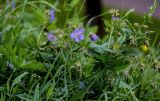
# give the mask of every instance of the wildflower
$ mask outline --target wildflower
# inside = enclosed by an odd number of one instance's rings
[[[119,14],[119,10],[113,9],[111,9],[107,12],[110,13],[112,15],[118,16]]]
[[[112,20],[118,20],[119,19],[118,15],[119,17],[119,10],[114,9],[110,9],[108,12],[111,14],[112,18]]]
[[[15,2],[16,1],[12,0],[12,9],[16,8],[15,7]]]
[[[76,42],[80,42],[79,41],[84,39],[84,34],[83,36],[84,30],[85,29],[78,27],[80,28],[76,28],[70,35],[70,37],[76,41]]]
[[[92,33],[92,34],[89,35],[91,40],[93,41],[97,41],[99,38],[97,35]]]
[[[47,34],[48,41],[56,41],[57,39],[58,38],[54,35],[50,33]]]
[[[112,18],[112,20],[118,20],[120,18],[118,17],[113,15]]]
[[[50,18],[50,23],[52,23],[55,17],[54,12],[54,10],[52,8],[49,12]]]
[[[149,50],[146,44],[142,45],[141,46],[142,50],[145,52],[147,52]]]

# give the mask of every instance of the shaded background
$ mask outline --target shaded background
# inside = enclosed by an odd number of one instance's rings
[[[154,0],[102,0],[102,5],[105,6],[110,7],[117,8],[123,11],[124,10],[128,10],[134,8],[136,13],[141,15],[145,14],[143,13],[148,11],[148,7],[152,6],[154,2]],[[160,19],[160,5],[158,4],[157,8],[154,14],[154,18],[155,17]],[[156,0],[158,1],[159,4],[160,2],[160,0]]]
[[[148,12],[149,7],[153,6],[154,0],[102,0],[102,2],[101,2],[103,7],[107,9],[104,9],[104,10],[112,8],[118,9],[121,11],[119,12],[124,12],[124,13],[129,10],[134,8],[135,10],[135,12],[131,13],[129,17],[127,18],[133,23],[137,22],[139,23],[143,23],[143,18],[144,14]],[[150,30],[156,31],[155,32],[155,33],[151,35],[150,34],[151,40],[150,38],[151,44],[155,38],[157,38],[156,43],[156,45],[160,44],[160,0],[157,0],[158,5],[153,15],[152,19],[152,23],[147,23],[148,26],[149,24]]]

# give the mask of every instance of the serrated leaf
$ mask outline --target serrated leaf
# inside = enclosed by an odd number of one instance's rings
[[[124,82],[120,81],[119,88],[126,88],[130,90],[134,89],[131,87],[131,86]]]
[[[30,61],[21,65],[19,68],[26,69],[39,70],[44,70],[45,66],[45,64],[38,62],[34,60],[33,60],[31,61]]]
[[[36,87],[34,95],[33,101],[39,101],[39,96],[40,98],[39,93],[39,82],[36,86]]]
[[[123,28],[121,29],[123,33],[127,34],[131,34],[133,32],[129,29],[127,28]]]
[[[70,100],[71,101],[75,101],[83,99],[84,95],[85,95],[86,91],[84,88],[83,90],[81,90],[77,93],[74,94]]]
[[[23,77],[28,74],[28,72],[24,72],[24,73],[20,75],[16,78],[14,80],[11,87],[13,87],[20,82]]]
[[[32,101],[33,97],[26,94],[20,94],[16,95],[18,97],[22,100],[28,101]]]

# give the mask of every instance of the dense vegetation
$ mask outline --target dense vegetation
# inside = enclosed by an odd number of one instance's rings
[[[94,19],[92,19],[85,24],[86,16],[83,15],[84,2],[80,4],[78,0],[22,0],[18,1],[14,0],[11,2],[7,1],[2,3],[0,11],[0,63],[0,101],[65,101],[90,100],[137,101],[141,100],[154,101],[160,100],[160,46],[154,43],[159,39],[157,38],[154,39],[149,37],[152,34],[156,34],[156,32],[150,30],[148,23],[152,23],[151,17],[157,3],[150,7],[149,12],[144,17],[143,21],[139,23],[131,23],[128,18],[133,9],[121,15],[118,10],[112,9],[99,15],[105,17],[104,22],[106,26],[105,30],[107,34],[102,40],[96,35],[97,27],[89,27],[90,22]]]

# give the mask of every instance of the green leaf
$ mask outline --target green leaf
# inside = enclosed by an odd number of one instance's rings
[[[20,94],[16,95],[18,97],[22,100],[28,101],[32,101],[33,97],[26,94]]]
[[[84,95],[85,95],[86,91],[84,88],[83,90],[81,90],[77,93],[74,94],[70,100],[71,101],[75,101],[83,99]]]
[[[129,65],[129,63],[124,64],[120,63],[122,64],[118,64],[118,66],[114,67],[114,71],[119,72],[121,72],[126,69]]]
[[[35,92],[34,95],[33,101],[40,101],[39,98],[40,97],[39,94],[39,82],[36,86]]]
[[[125,14],[122,18],[124,18],[128,17],[128,16],[131,12],[135,11],[135,9],[131,9],[126,13]]]
[[[144,18],[145,22],[146,22],[152,23],[152,16],[156,9],[158,5],[157,0],[154,0],[154,4],[150,7],[149,8],[149,12],[144,15]]]
[[[20,75],[16,78],[14,80],[11,87],[13,87],[20,82],[23,77],[28,74],[28,72],[24,72],[24,73]]]
[[[0,90],[1,92],[6,90],[6,88],[4,87],[0,87]]]
[[[54,86],[51,86],[48,90],[46,96],[48,98],[53,94],[54,90]]]
[[[72,3],[71,1],[70,5],[72,8],[76,6],[79,2],[79,0],[72,0]]]
[[[27,69],[30,70],[28,69],[35,70],[44,70],[45,68],[45,64],[43,63],[38,62],[35,60],[31,60],[33,61],[30,61],[26,63],[21,65],[19,68],[26,69]]]
[[[142,56],[143,54],[141,51],[135,48],[129,48],[125,50],[124,54],[130,56]]]
[[[124,82],[120,81],[119,88],[123,88],[126,89],[127,87],[128,90],[132,90],[133,88],[129,85]]]
[[[127,35],[132,33],[132,30],[131,30],[127,28],[123,28],[120,30],[123,30],[121,31]]]
[[[108,43],[105,43],[101,45],[93,44],[91,44],[90,47],[92,49],[96,52],[100,54],[103,54],[108,52],[113,53],[114,53],[114,51],[108,48]]]
[[[13,27],[13,25],[8,25],[4,27],[2,32],[4,33],[5,32],[10,31]]]

